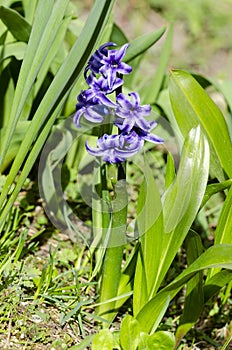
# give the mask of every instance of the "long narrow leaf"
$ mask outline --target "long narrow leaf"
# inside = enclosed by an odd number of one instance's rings
[[[146,34],[137,38],[130,42],[130,45],[127,50],[124,61],[128,62],[140,55],[152,46],[156,42],[161,38],[165,31],[165,26],[157,31]]]
[[[8,148],[19,118],[25,102],[30,91],[33,83],[36,76],[36,72],[38,69],[34,61],[35,55],[39,46],[43,31],[51,14],[53,2],[51,1],[47,2],[43,0],[41,0],[37,8],[37,12],[35,17],[35,21],[33,25],[25,57],[23,61],[18,80],[11,111],[8,122],[8,127],[4,139],[3,148],[0,155],[0,166],[3,161]],[[34,79],[28,81],[28,70],[32,71],[35,70]],[[28,84],[25,86],[26,82]]]
[[[173,25],[171,25],[167,33],[167,35],[160,57],[159,63],[155,73],[154,76],[151,81],[145,88],[141,91],[141,95],[147,103],[155,103],[156,101],[163,82],[167,67],[169,59],[171,52],[172,41],[173,35]]]
[[[31,28],[30,24],[16,11],[12,9],[2,6],[0,6],[0,18],[15,38],[16,39],[20,41],[27,42],[29,38],[30,34]]]
[[[42,126],[42,124],[55,110],[57,105],[62,101],[63,104],[68,94],[83,68],[97,40],[100,36],[105,25],[113,5],[113,1],[106,0],[101,2],[100,0],[95,2],[85,26],[82,32],[53,81],[42,101],[31,123],[24,140],[21,146],[18,154],[13,164],[5,186],[0,197],[0,207],[2,206],[8,193],[8,190],[14,180],[23,161],[34,139],[38,132],[38,126]],[[22,171],[20,179],[22,180],[26,178],[37,156],[31,158],[27,168]],[[13,205],[13,196],[9,201],[6,209],[1,213],[0,222],[3,222],[10,208],[10,205]],[[35,143],[35,155],[37,155],[44,144],[40,141]],[[14,194],[14,197],[20,189],[18,185],[17,190]],[[50,130],[49,127],[46,131],[47,136]]]

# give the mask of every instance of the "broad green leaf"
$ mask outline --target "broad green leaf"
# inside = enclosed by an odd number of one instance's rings
[[[138,245],[136,245],[130,255],[122,271],[120,280],[118,288],[118,295],[120,298],[116,301],[115,306],[115,311],[116,309],[115,315],[116,317],[117,311],[126,301],[133,293],[133,283],[134,273],[136,265],[137,259],[138,249]],[[125,295],[125,297],[121,299],[121,295]]]
[[[141,245],[139,251],[137,264],[134,281],[134,298],[133,302],[134,316],[138,313],[146,302],[153,297],[159,288],[174,258],[185,238],[194,220],[202,200],[208,179],[209,161],[209,151],[207,141],[199,127],[192,130],[184,145],[180,164],[176,178],[165,193],[163,200],[163,217],[161,216],[156,220],[161,209],[156,193],[155,181],[149,175],[148,188],[148,199],[144,197],[144,189],[141,187],[138,203],[138,209],[143,208],[143,215],[138,215],[138,226],[139,232],[145,232],[145,234],[141,239]]]
[[[173,25],[171,25],[167,33],[167,36],[161,53],[159,63],[155,73],[151,81],[143,88],[141,92],[141,96],[146,103],[155,103],[162,85],[167,68],[168,63],[171,51],[172,42],[173,34]]]
[[[231,187],[232,183],[232,179],[230,179],[219,183],[211,184],[207,186],[204,197],[202,201],[201,208],[204,206],[211,197],[213,195],[221,191],[223,191]]]
[[[231,111],[232,111],[232,81],[230,80],[220,80],[218,81],[212,81],[213,85],[222,93],[228,104]],[[228,124],[231,126],[231,123]],[[231,131],[232,133],[232,130]]]
[[[165,331],[159,331],[155,333],[147,338],[147,348],[144,349],[153,350],[174,350],[175,344],[175,338],[173,334],[169,332]]]
[[[232,244],[232,193],[232,187],[231,187],[228,193],[220,215],[217,227],[215,233],[215,244],[222,244],[227,243]]]
[[[207,136],[211,146],[216,154],[222,166],[228,175],[232,178],[232,145],[226,122],[221,112],[214,102],[210,98],[204,90],[191,75],[186,72],[178,70],[172,70],[170,76],[170,97],[174,113],[179,126],[183,134],[186,135],[192,127],[201,124]]]
[[[231,187],[228,193],[224,204],[220,215],[217,227],[215,233],[215,244],[232,244],[232,187]],[[218,269],[215,269],[211,270],[207,277],[208,279],[212,277],[214,274],[218,272]]]
[[[192,327],[198,319],[202,310],[204,302],[203,285],[203,272],[201,271],[198,273],[187,282],[187,287],[185,297],[184,308],[182,317],[180,318],[180,322],[176,332],[176,341],[177,345],[184,336]],[[186,238],[185,243],[186,248],[187,262],[189,266],[203,253],[203,248],[201,240],[198,234],[194,231],[190,231]]]
[[[163,200],[165,233],[170,233],[175,230],[185,216],[185,221],[183,226],[190,226],[198,210],[205,191],[208,178],[209,156],[207,141],[201,132],[199,127],[195,129],[192,129],[186,142],[182,154],[177,176],[175,180],[165,193]]]
[[[110,12],[113,5],[113,1],[106,0],[104,1],[96,1],[94,5],[84,28],[82,32],[56,76],[43,99],[32,120],[13,165],[4,188],[0,197],[0,208],[5,201],[9,188],[13,182],[23,162],[26,158],[27,153],[30,148],[39,129],[43,125],[44,121],[48,119],[45,127],[44,127],[28,157],[20,176],[20,180],[17,184],[14,191],[8,201],[6,207],[2,210],[0,218],[0,227],[12,205],[20,189],[35,161],[47,137],[52,126],[66,99],[68,94],[82,70],[92,50],[106,23]],[[43,0],[38,7],[41,12],[41,16],[44,17]],[[31,53],[30,51],[30,56],[34,54],[34,45]],[[18,111],[18,118],[21,112]],[[8,134],[11,136],[11,129]],[[47,7],[49,2],[45,2]],[[35,28],[33,25],[32,33]],[[38,46],[38,37],[36,43]],[[8,145],[5,146],[7,151]],[[14,121],[14,113],[12,117]],[[7,139],[9,143],[10,138]],[[11,118],[10,122],[13,123]]]
[[[125,62],[129,62],[147,50],[153,45],[161,38],[165,31],[164,27],[156,31],[146,34],[145,34],[135,39],[130,42],[130,45],[127,50],[124,59]]]
[[[95,336],[92,343],[92,350],[112,350],[114,345],[114,341],[112,332],[108,329],[103,329],[97,334]]]
[[[139,193],[137,209],[137,223],[140,239],[140,243],[134,280],[134,289],[133,304],[134,316],[138,313],[141,308],[148,300],[156,275],[158,261],[156,257],[161,248],[163,231],[162,210],[160,195],[157,185],[154,179],[153,174],[145,157],[144,172],[144,180]]]
[[[160,91],[158,98],[157,103],[162,109],[171,125],[171,127],[178,142],[179,149],[182,149],[185,137],[187,136],[185,135],[184,137],[179,127],[176,119],[173,112],[170,100],[169,92],[168,89],[162,89],[164,90]]]
[[[24,57],[27,45],[23,42],[18,42],[14,43],[9,43],[5,45],[2,49],[3,51],[3,55],[2,55],[0,60],[0,64],[2,64],[3,61],[11,57],[15,57],[18,60],[22,60]]]
[[[139,323],[136,319],[129,315],[128,315],[123,319],[120,334],[120,343],[123,349],[124,350],[136,350],[138,346],[140,338],[140,327]]]
[[[5,25],[15,38],[16,39],[20,41],[27,42],[29,38],[30,34],[31,28],[30,24],[16,11],[12,9],[2,6],[0,6],[0,18]]]
[[[164,233],[162,236],[162,249],[160,249],[157,258],[159,261],[159,268],[156,275],[156,284],[154,284],[154,290],[158,289],[175,256],[184,240],[195,218],[200,206],[205,190],[207,184],[209,167],[209,149],[206,137],[204,136],[199,127],[190,131],[189,136],[185,141],[181,157],[180,164],[176,178],[164,194],[163,199],[164,227]]]
[[[171,154],[172,153],[168,153],[167,160],[166,168],[165,181],[165,189],[167,190],[169,186],[170,186],[173,181],[175,177],[175,167],[174,160]]]
[[[217,267],[228,269],[232,270],[232,245],[228,244],[224,244],[222,245],[216,245],[211,247],[205,252],[190,266],[177,277],[174,281],[164,288],[153,298],[146,304],[136,317],[136,318],[140,323],[142,331],[147,332],[154,332],[157,326],[156,320],[162,318],[166,311],[168,306],[164,307],[166,304],[167,298],[173,299],[175,296],[184,285],[191,278],[197,273],[206,269]],[[156,327],[154,327],[155,322],[156,323]]]
[[[232,271],[230,270],[222,270],[215,274],[211,277],[206,280],[206,283],[204,287],[204,298],[205,302],[209,300],[212,296],[217,294],[218,292],[219,294],[220,289],[230,282],[231,282],[232,278]]]

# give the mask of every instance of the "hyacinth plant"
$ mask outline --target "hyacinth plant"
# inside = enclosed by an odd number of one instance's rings
[[[221,285],[220,279],[223,275],[224,283],[228,283],[231,277],[230,271],[221,271],[221,267],[231,268],[231,245],[220,245],[231,241],[227,239],[230,225],[226,227],[226,234],[218,233],[220,243],[204,253],[197,233],[190,228],[198,212],[212,194],[231,186],[231,180],[224,181],[219,168],[213,168],[221,182],[213,189],[206,189],[209,174],[210,158],[210,151],[206,135],[212,144],[212,162],[220,161],[229,177],[231,172],[223,153],[219,150],[222,146],[216,136],[216,132],[212,131],[205,120],[205,116],[213,115],[227,143],[227,152],[231,153],[231,143],[226,125],[220,112],[200,86],[190,75],[180,71],[173,71],[170,76],[170,98],[175,118],[169,114],[174,129],[180,136],[179,142],[182,148],[182,154],[178,172],[175,176],[173,157],[169,153],[166,174],[166,189],[161,197],[151,170],[145,158],[144,169],[144,180],[141,187],[137,205],[136,229],[139,238],[123,270],[121,268],[126,241],[127,200],[125,200],[126,188],[126,161],[138,153],[144,146],[145,140],[155,144],[162,144],[163,140],[152,133],[157,122],[147,120],[151,111],[150,104],[141,105],[139,94],[131,91],[127,95],[122,92],[123,75],[131,73],[131,67],[121,62],[128,44],[123,45],[118,51],[107,48],[115,43],[109,42],[99,48],[91,57],[85,70],[85,78],[89,88],[81,92],[78,98],[74,120],[77,127],[81,129],[81,123],[87,120],[93,125],[109,124],[107,133],[104,127],[98,129],[98,139],[95,147],[86,142],[85,146],[88,153],[95,157],[100,166],[100,175],[101,201],[100,211],[93,210],[93,222],[102,223],[93,228],[97,237],[100,230],[103,253],[98,255],[97,260],[100,273],[99,301],[96,305],[104,329],[93,338],[93,349],[98,349],[106,343],[111,350],[116,346],[120,349],[160,349],[162,343],[162,349],[177,349],[180,341],[196,321],[202,310],[204,297],[208,300]],[[157,330],[171,300],[186,283],[188,288],[184,311],[174,339],[173,333]],[[162,288],[165,277],[183,241],[186,247],[188,267],[169,284]],[[133,308],[132,315],[127,315],[123,321],[119,337],[104,327],[109,327],[121,306],[126,302],[133,294]],[[118,185],[113,186],[114,194],[113,201],[111,196],[112,188],[108,186],[110,172],[108,168],[113,166],[117,169],[116,181]],[[218,270],[212,270],[203,289],[202,280],[202,270],[218,266]],[[161,100],[160,104],[165,110],[166,106]],[[191,114],[191,118],[186,120],[185,115]],[[200,99],[205,111],[198,104]],[[115,93],[114,99],[108,96]],[[93,201],[95,188],[93,185]]]
[[[124,246],[126,242],[127,202],[124,202],[120,210],[115,209],[111,202],[110,195],[111,189],[107,186],[109,173],[107,166],[115,164],[117,174],[116,182],[120,182],[121,186],[120,191],[114,193],[114,198],[119,204],[125,198],[126,188],[126,160],[138,153],[143,148],[145,140],[157,144],[164,143],[161,138],[151,133],[157,124],[156,121],[149,121],[145,118],[151,114],[151,105],[141,105],[138,92],[131,92],[127,95],[122,92],[123,82],[123,75],[127,75],[131,73],[132,67],[122,61],[124,57],[129,44],[125,44],[119,49],[108,49],[116,44],[112,42],[107,42],[94,52],[89,61],[84,71],[85,80],[89,87],[85,90],[81,91],[77,98],[76,112],[74,116],[74,122],[79,129],[81,126],[81,119],[84,118],[93,125],[107,122],[109,133],[115,125],[117,133],[99,135],[97,142],[97,147],[91,147],[86,140],[86,149],[88,153],[96,158],[100,164],[100,178],[101,196],[104,202],[100,213],[94,212],[95,215],[101,216],[100,221],[102,222],[104,230],[100,229],[102,237],[101,243],[106,249],[102,266],[102,271],[100,293],[100,301],[99,312],[106,320],[111,321],[114,313],[115,301],[111,302],[110,305],[107,301],[117,297],[120,280]],[[115,95],[115,101],[109,98],[111,94]],[[108,237],[106,242],[106,232],[108,232]],[[98,236],[98,231],[94,233]]]

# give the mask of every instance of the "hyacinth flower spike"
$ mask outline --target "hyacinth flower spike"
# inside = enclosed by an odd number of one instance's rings
[[[112,87],[109,87],[108,83],[104,77],[100,75],[99,79],[92,75],[90,75],[87,80],[87,84],[88,83],[90,87],[89,92],[89,98],[97,98],[97,101],[110,107],[116,107],[115,103],[112,102],[106,95],[111,93],[123,84],[123,80],[119,78],[116,78]]]
[[[84,76],[86,80],[87,78],[87,73],[89,70],[93,73],[96,74],[100,73],[99,69],[103,66],[102,62],[101,62],[104,57],[107,57],[108,53],[108,50],[105,48],[112,46],[118,46],[114,43],[112,42],[108,42],[100,46],[100,48],[94,52],[94,53],[90,58],[86,67],[84,71]]]
[[[128,94],[133,99],[129,99],[125,94],[121,93],[117,96],[117,107],[115,113],[120,118],[116,119],[115,125],[121,130],[126,131],[130,131],[135,126],[140,128],[143,130],[150,131],[150,124],[144,117],[149,115],[151,111],[151,105],[146,105],[140,106],[140,98],[137,92],[133,92]]]
[[[93,148],[88,145],[88,142],[86,142],[86,148],[89,154],[96,157],[101,157],[103,161],[107,162],[112,164],[126,161],[130,157],[134,155],[143,147],[144,141],[134,130],[131,134],[126,133],[122,133],[119,135],[109,135],[105,134],[100,138],[98,139],[97,144],[97,148]]]
[[[108,55],[103,57],[101,61],[102,65],[102,67],[100,67],[99,71],[107,80],[110,87],[112,87],[116,78],[118,74],[121,75],[128,74],[132,71],[132,67],[127,64],[121,61],[125,55],[127,47],[128,49],[129,44],[124,44],[120,50],[110,50],[108,51]]]

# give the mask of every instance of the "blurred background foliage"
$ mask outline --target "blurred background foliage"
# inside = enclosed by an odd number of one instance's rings
[[[232,56],[231,47],[232,49],[231,32],[232,26],[231,22],[232,8],[232,0],[221,0],[219,5],[218,1],[208,0],[196,0],[192,1],[182,0],[168,1],[170,0],[133,0],[125,1],[119,0],[115,3],[114,14],[115,22],[122,28],[129,39],[131,39],[150,31],[168,24],[173,21],[174,23],[174,35],[172,51],[169,63],[170,67],[186,69],[213,77],[225,79],[232,78],[232,71],[230,67]],[[159,54],[165,39],[165,35],[147,54],[143,68],[146,74],[155,69],[155,66],[159,59]],[[79,0],[72,1],[79,6],[81,16],[85,17],[92,5],[92,1],[88,0],[83,2]]]

